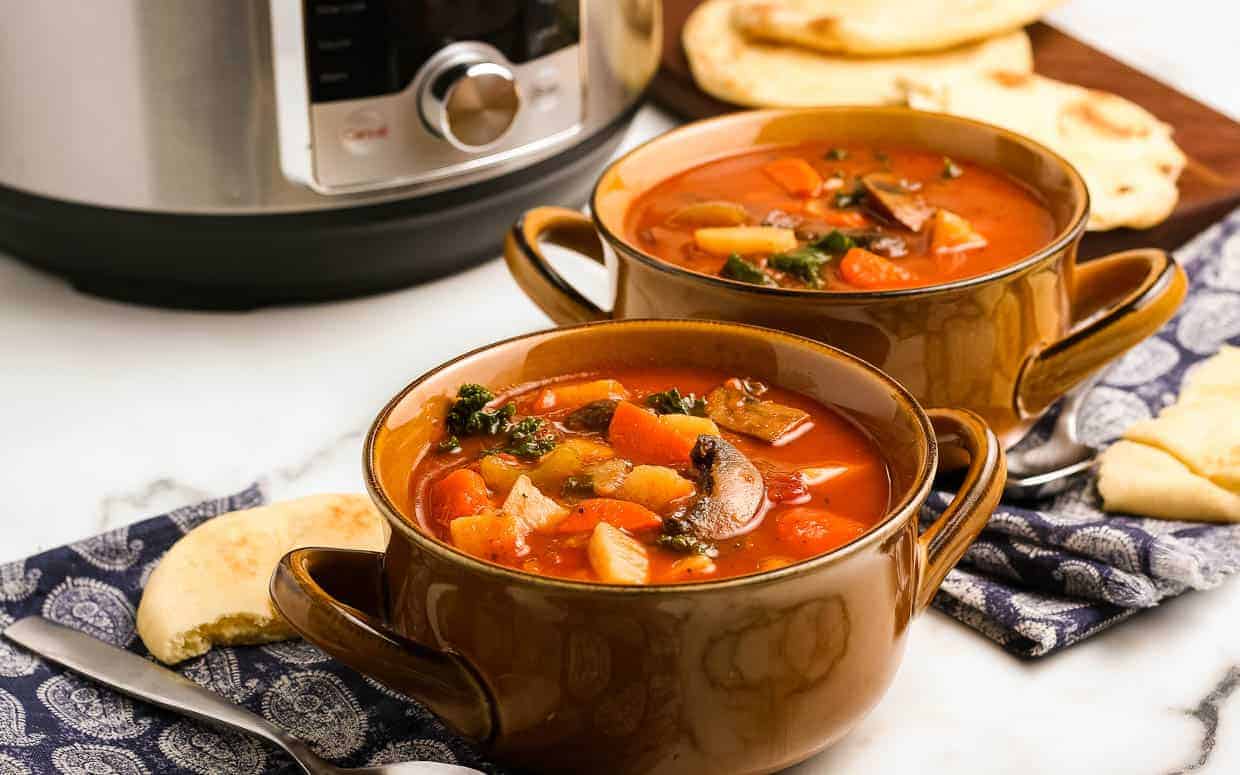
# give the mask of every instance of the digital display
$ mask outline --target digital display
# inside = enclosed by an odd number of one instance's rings
[[[303,0],[311,100],[317,103],[394,93],[406,88],[425,61],[445,46],[458,41],[478,41],[493,45],[514,63],[523,63],[579,42],[579,0]]]

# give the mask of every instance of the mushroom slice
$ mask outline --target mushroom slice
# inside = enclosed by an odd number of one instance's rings
[[[740,380],[733,378],[711,391],[707,398],[708,415],[720,426],[736,432],[752,436],[773,444],[809,418],[808,413],[796,408],[760,399],[747,390]]]
[[[914,191],[899,178],[891,173],[871,173],[862,177],[861,182],[874,209],[881,214],[899,223],[914,232],[919,232],[926,222],[935,213],[935,208],[928,204],[922,195]]]
[[[681,517],[675,518],[698,537],[709,540],[725,539],[746,532],[759,517],[759,510],[765,500],[765,488],[760,472],[739,450],[719,436],[701,435],[698,439],[691,453],[691,461],[698,474],[698,493]]]

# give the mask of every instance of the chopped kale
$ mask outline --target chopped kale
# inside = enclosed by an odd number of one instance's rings
[[[459,453],[462,448],[459,439],[456,435],[450,435],[438,444],[438,450],[443,453],[450,454]]]
[[[773,285],[773,281],[760,267],[734,253],[729,256],[720,273],[721,276],[747,283],[763,285]]]
[[[457,397],[446,417],[447,426],[450,434],[459,437],[475,435],[495,435],[506,430],[515,412],[515,405],[509,404],[499,409],[488,411],[482,408],[495,398],[494,394],[482,385],[474,384],[465,384],[459,387]]]
[[[768,260],[768,264],[773,268],[798,278],[808,286],[816,289],[822,287],[822,283],[820,271],[822,267],[830,258],[824,253],[814,247],[806,246],[788,252],[772,255]]]
[[[602,432],[609,427],[616,407],[619,402],[615,399],[602,399],[588,403],[572,412],[564,419],[564,425],[572,430]]]
[[[593,478],[588,475],[574,475],[566,478],[563,483],[562,488],[562,494],[569,495],[593,494]]]
[[[950,158],[945,156],[943,159],[943,169],[941,174],[944,179],[955,179],[963,175],[963,169]]]
[[[558,440],[543,419],[535,417],[526,417],[511,426],[508,441],[503,447],[503,451],[519,458],[530,459],[537,458],[548,452],[558,444]]]
[[[841,191],[836,193],[833,200],[834,207],[838,209],[843,209],[860,205],[863,201],[865,196],[865,189],[860,185],[858,185],[850,191]]]
[[[660,535],[656,540],[657,545],[668,550],[688,554],[699,554],[711,557],[718,556],[718,550],[711,544],[692,534],[685,533],[674,535]]]
[[[668,390],[652,394],[646,397],[645,402],[659,414],[681,414],[698,416],[702,417],[706,416],[706,400],[691,393],[682,395],[676,387]]]
[[[824,251],[833,255],[842,255],[858,243],[850,236],[838,230],[833,230],[822,238],[813,243],[812,247],[816,249]]]
[[[848,157],[848,153],[846,149],[840,148],[832,148],[824,155],[824,159],[835,161],[843,160]]]

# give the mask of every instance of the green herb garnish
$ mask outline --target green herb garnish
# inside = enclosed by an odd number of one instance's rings
[[[963,175],[963,169],[950,158],[945,156],[943,158],[943,169],[941,174],[944,179],[955,179]]]
[[[811,288],[818,289],[822,287],[822,282],[820,273],[821,267],[830,259],[825,253],[813,247],[807,246],[783,253],[776,254],[769,257],[767,264],[773,268],[793,276],[799,279]]]
[[[845,253],[850,249],[857,246],[857,242],[851,237],[838,230],[833,230],[824,237],[811,244],[811,247],[835,255],[841,255]]]
[[[718,556],[718,550],[711,544],[689,533],[675,535],[660,535],[656,540],[657,545],[667,550],[688,554],[699,554],[711,557]]]
[[[843,160],[848,157],[848,153],[846,149],[840,148],[831,148],[824,156],[825,159],[835,161]]]
[[[593,478],[588,475],[572,475],[565,479],[562,486],[562,493],[566,495],[581,494],[593,494]]]
[[[720,276],[748,283],[762,285],[773,285],[773,281],[759,266],[734,253],[729,256],[720,272]]]
[[[438,443],[438,449],[441,453],[450,454],[459,453],[462,448],[459,440],[456,435],[451,435]]]
[[[510,403],[496,410],[485,410],[484,407],[495,398],[494,394],[482,385],[474,384],[463,384],[458,390],[457,397],[446,416],[446,425],[451,436],[462,437],[477,435],[496,435],[506,430],[516,409],[515,405]]]
[[[691,393],[683,396],[677,388],[672,388],[668,390],[652,394],[646,397],[645,402],[658,414],[677,414],[692,415],[701,417],[706,416],[706,400]]]
[[[550,451],[558,444],[558,440],[552,432],[548,429],[544,420],[536,417],[526,417],[511,426],[508,441],[502,450],[519,458],[530,459],[540,457]]]
[[[850,191],[841,191],[835,194],[833,201],[834,208],[842,209],[859,205],[862,202],[865,195],[865,189],[860,185],[858,185]]]

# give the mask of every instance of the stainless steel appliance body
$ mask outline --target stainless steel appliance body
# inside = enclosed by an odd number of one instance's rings
[[[567,202],[584,201],[592,170],[606,159],[657,65],[662,36],[659,0],[139,0],[42,0],[7,9],[0,38],[0,247],[101,292],[197,305],[233,306],[360,293],[441,274],[489,254],[522,201],[551,197]]]

